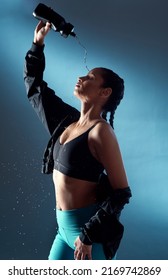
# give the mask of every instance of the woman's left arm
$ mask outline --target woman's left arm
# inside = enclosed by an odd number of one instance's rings
[[[108,177],[108,179],[113,190],[127,188],[128,186],[128,182],[126,174],[120,149],[116,136],[113,130],[109,124],[107,124],[101,122],[101,123],[97,124],[92,134],[93,147],[94,147],[96,157],[102,164],[103,165]]]

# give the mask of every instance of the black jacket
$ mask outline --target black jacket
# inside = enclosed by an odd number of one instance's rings
[[[62,99],[58,97],[52,89],[48,87],[47,83],[43,79],[43,74],[45,67],[44,46],[36,46],[34,43],[31,48],[26,54],[24,72],[24,80],[29,101],[40,119],[51,136],[44,153],[42,168],[42,173],[49,174],[53,172],[54,163],[53,158],[53,148],[56,140],[66,127],[79,119],[80,113],[77,109],[62,101]],[[107,259],[113,258],[119,246],[123,233],[124,229],[123,225],[119,222],[118,218],[122,209],[124,204],[129,202],[129,198],[131,194],[129,187],[123,190],[119,190],[118,189],[117,197],[115,192],[112,193],[112,189],[105,174],[102,174],[99,184],[102,189],[107,190],[107,193],[103,200],[100,201],[100,209],[85,225],[80,235],[81,241],[86,244],[91,244],[94,242],[99,242],[103,244],[104,251]],[[121,191],[122,194],[118,195]]]

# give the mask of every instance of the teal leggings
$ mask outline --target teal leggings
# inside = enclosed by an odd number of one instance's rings
[[[74,258],[74,250],[75,248],[74,243],[76,239],[79,235],[81,231],[81,229],[84,225],[90,218],[92,216],[96,213],[97,209],[97,205],[95,204],[88,207],[81,208],[77,209],[69,210],[62,211],[57,209],[56,211],[56,215],[58,227],[57,233],[54,241],[51,248],[49,256],[49,260],[73,260]],[[92,248],[92,259],[95,260],[105,260],[105,256],[104,254],[102,245],[98,243],[93,243]]]

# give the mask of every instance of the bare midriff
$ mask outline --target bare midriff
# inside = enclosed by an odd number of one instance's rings
[[[55,188],[56,200],[56,205],[57,209],[64,210],[70,210],[90,206],[88,205],[95,204],[96,202],[96,195],[97,183],[81,180],[67,176],[54,169],[53,174],[53,180]]]

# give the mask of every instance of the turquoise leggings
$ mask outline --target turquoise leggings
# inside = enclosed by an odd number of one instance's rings
[[[74,250],[75,248],[74,243],[76,239],[79,235],[81,231],[81,229],[84,225],[90,218],[90,217],[94,215],[97,210],[97,205],[95,204],[88,207],[81,208],[77,209],[69,210],[62,211],[57,209],[56,213],[58,228],[56,236],[51,248],[49,256],[49,260],[73,260],[74,258]],[[95,260],[105,260],[105,256],[104,254],[102,245],[98,243],[93,243],[92,250],[92,259]]]

